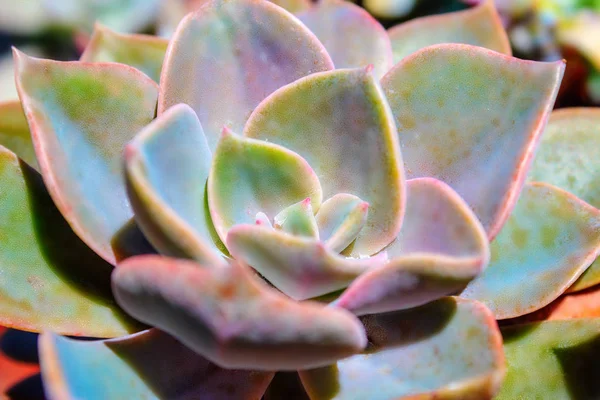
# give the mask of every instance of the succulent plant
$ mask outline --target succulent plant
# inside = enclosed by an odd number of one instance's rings
[[[0,236],[0,325],[42,333],[39,340],[41,369],[46,394],[50,399],[163,398],[260,399],[278,371],[297,371],[310,399],[475,398],[563,395],[571,382],[548,352],[559,347],[564,360],[600,334],[598,320],[548,322],[505,328],[506,345],[496,320],[534,315],[562,295],[592,264],[600,249],[600,213],[592,184],[598,169],[584,168],[596,142],[595,113],[581,131],[581,149],[562,145],[581,116],[556,117],[542,138],[563,73],[564,62],[542,63],[512,58],[505,33],[490,2],[469,12],[413,22],[389,34],[360,7],[336,0],[327,0],[295,16],[276,5],[262,0],[214,0],[185,17],[170,41],[138,35],[119,35],[99,25],[81,61],[63,62],[34,58],[15,50],[16,80],[21,102],[0,105]],[[533,354],[545,376],[528,379],[517,372],[532,362]],[[83,336],[105,339],[85,342],[63,336]],[[583,288],[598,283],[598,274],[591,274]],[[540,156],[530,168],[541,140]]]

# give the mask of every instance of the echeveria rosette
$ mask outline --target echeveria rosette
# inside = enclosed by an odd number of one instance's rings
[[[119,389],[128,398],[206,393],[233,398],[259,398],[277,370],[301,370],[300,377],[311,398],[348,398],[366,389],[363,381],[350,379],[356,374],[382,382],[380,399],[418,396],[491,397],[498,389],[505,371],[500,335],[492,312],[477,301],[446,296],[476,283],[489,258],[488,238],[499,235],[517,200],[561,78],[562,63],[531,63],[470,45],[437,45],[407,56],[378,81],[381,71],[365,65],[371,58],[330,54],[317,38],[340,50],[325,30],[315,35],[290,14],[270,3],[247,0],[214,1],[184,20],[168,46],[159,86],[132,66],[84,61],[65,63],[34,59],[17,53],[19,90],[47,194],[38,173],[6,149],[5,172],[11,179],[11,217],[5,228],[16,240],[7,243],[2,268],[10,273],[12,286],[2,293],[14,315],[2,314],[3,322],[22,329],[111,338],[141,329],[124,320],[114,303],[89,296],[88,282],[98,282],[98,292],[105,295],[111,265],[92,254],[74,255],[72,259],[50,258],[53,241],[87,250],[67,225],[109,263],[119,263],[112,275],[112,289],[119,304],[135,318],[158,328],[107,341],[81,342],[46,332],[41,337],[42,370],[49,397],[112,397]],[[594,228],[576,218],[571,226],[577,238],[564,247],[549,247],[549,255],[563,250],[582,259],[560,276],[557,293],[580,274],[595,242]],[[559,189],[544,186],[549,208],[562,201],[572,205],[564,214],[582,219],[593,210]],[[356,29],[368,29],[385,43],[372,19],[353,6],[332,2],[321,6],[326,14],[337,7],[362,19]],[[119,48],[107,46],[110,60],[157,68],[156,58],[145,52],[142,61],[123,58]],[[77,270],[73,260],[91,260],[74,283],[63,278]],[[126,256],[148,252],[137,226],[161,255]],[[150,46],[143,37],[128,37],[120,45]],[[309,299],[333,293],[334,301],[327,305]],[[334,59],[351,61],[347,69],[333,69]],[[153,361],[167,353],[169,360],[155,370]],[[47,216],[30,204],[43,200]],[[23,254],[37,256],[22,268]],[[25,158],[30,147],[14,147]],[[524,193],[534,192],[539,185],[528,185]],[[280,290],[267,285],[254,270]],[[190,379],[213,374],[215,379]],[[517,292],[515,301],[528,298]]]

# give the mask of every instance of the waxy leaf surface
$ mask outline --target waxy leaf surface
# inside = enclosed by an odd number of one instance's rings
[[[336,68],[348,68],[365,67],[373,64],[373,73],[379,79],[392,67],[392,50],[389,38],[385,30],[378,21],[362,8],[345,0],[321,0],[309,10],[297,15],[300,20],[314,33],[323,44],[330,55]]]
[[[333,63],[323,46],[311,32],[293,16],[281,8],[265,1],[249,0],[212,0],[195,12],[189,15],[180,23],[169,45],[161,78],[161,92],[159,97],[158,114],[162,113],[171,106],[180,103],[189,104],[196,112],[205,131],[211,149],[215,148],[224,125],[235,131],[241,131],[245,122],[252,111],[264,98],[277,89],[311,73],[333,69]]]
[[[87,245],[109,262],[115,263],[117,257],[110,243],[116,234],[133,215],[126,196],[122,167],[122,154],[125,144],[143,127],[153,120],[157,96],[157,86],[151,79],[132,67],[114,63],[101,63],[61,62],[31,58],[15,50],[17,87],[30,128],[37,157],[45,183],[55,203],[73,229]]]
[[[318,227],[320,240],[326,243],[327,247],[339,253],[346,248],[354,241],[364,226],[368,215],[369,204],[356,196],[345,193],[339,193],[324,201],[315,217]]]
[[[491,313],[480,303],[454,298],[445,298],[412,310],[372,315],[363,318],[370,345],[366,352],[340,361],[328,367],[300,372],[301,378],[312,400],[360,400],[365,399],[378,400],[401,399],[480,399],[491,398],[499,388],[504,372],[504,361],[501,336]]]
[[[600,208],[600,156],[600,108],[573,108],[569,109],[560,109],[552,113],[543,135],[535,158],[528,176],[528,180],[546,182],[561,188],[575,195],[595,207]]]
[[[281,89],[270,96],[254,111],[245,128],[245,136],[276,143],[297,152],[306,159],[319,177],[326,198],[339,193],[350,193],[369,203],[369,214],[366,222],[354,244],[351,256],[366,256],[379,251],[395,238],[400,228],[404,211],[405,196],[404,173],[393,117],[380,87],[369,68],[339,70],[311,75]]]
[[[418,1],[419,0],[364,0],[363,5],[369,12],[375,16],[383,18],[396,18],[403,17],[410,13],[413,9]]]
[[[563,321],[553,321],[503,328],[504,348],[507,364],[507,374],[497,399],[504,400],[525,399],[594,399],[599,397],[598,378],[600,371],[597,361],[600,356],[600,318]]]
[[[553,104],[565,68],[563,62],[545,63],[520,60],[482,48],[461,44],[442,44],[424,49],[401,61],[381,81],[394,114],[408,178],[435,177],[449,184],[473,209],[491,238],[498,233],[517,200],[537,143]]]
[[[318,229],[311,203],[310,198],[308,198],[290,206],[282,211],[274,217],[275,228],[280,229],[284,232],[295,235],[319,239],[319,234]]]
[[[251,266],[282,292],[296,300],[302,300],[323,295],[346,287],[356,278],[367,270],[383,264],[386,260],[386,254],[360,259],[347,258],[339,255],[317,239],[303,237],[291,235],[284,232],[256,225],[238,225],[230,230],[227,239],[227,246],[233,256]]]
[[[551,302],[564,292],[583,272],[595,259],[600,249],[600,210],[596,209],[569,193],[550,185],[541,183],[530,183],[524,188],[518,203],[505,227],[491,245],[491,261],[487,269],[476,279],[470,283],[460,296],[481,301],[491,309],[497,319],[513,318],[538,310]]]
[[[391,28],[388,32],[392,45],[394,64],[416,51],[431,45],[446,43],[460,43],[483,47],[505,54],[511,55],[510,43],[499,16],[494,7],[494,0],[483,0],[479,5],[467,10],[418,18]]]
[[[484,229],[466,203],[447,185],[440,181],[430,178],[421,178],[407,181],[407,204],[405,221],[400,235],[386,250],[390,261],[385,266],[369,270],[356,279],[334,304],[347,309],[359,315],[392,311],[418,306],[463,289],[468,282],[478,275],[487,264],[489,257],[489,248]]]
[[[114,399],[176,399],[185,400],[208,399],[239,400],[255,400],[261,397],[273,377],[273,373],[222,369],[186,347],[166,333],[153,329],[133,335],[116,339],[100,341],[80,341],[62,337],[49,332],[40,336],[40,351],[42,372],[46,393],[50,399],[72,400],[79,399],[95,400]]]
[[[297,154],[278,145],[262,141],[240,137],[225,129],[214,155],[208,181],[208,203],[214,226],[221,240],[225,242],[228,230],[235,224],[254,223],[257,213],[261,212],[272,218],[288,207],[309,197],[314,211],[319,209],[322,199],[322,191],[318,177],[305,160]]]
[[[573,108],[558,110],[552,113],[544,133],[537,153],[528,176],[529,180],[547,182],[557,186],[575,195],[595,207],[600,208],[600,153],[600,108]],[[581,290],[592,286],[600,282],[600,261],[596,261],[569,290]]]
[[[317,303],[298,303],[270,288],[259,280],[248,268],[235,263],[222,268],[201,268],[197,263],[155,256],[141,256],[128,259],[117,268],[113,275],[113,290],[118,302],[130,314],[167,332],[181,340],[184,344],[218,365],[227,368],[270,370],[291,370],[325,365],[361,351],[366,345],[366,338],[361,323],[345,310],[324,307]]]
[[[597,258],[585,271],[577,280],[568,290],[570,292],[574,292],[587,289],[600,283],[600,258]]]
[[[206,187],[212,156],[202,129],[195,113],[189,106],[181,104],[169,109],[141,131],[127,146],[125,152],[127,184],[129,196],[135,212],[135,218],[147,237],[161,253],[172,256],[193,258],[201,263],[218,264],[222,262],[220,252],[214,243],[212,225],[206,206]]]
[[[39,174],[9,151],[0,147],[0,254],[0,325],[31,331],[50,330],[64,334],[103,337],[119,336],[135,330],[136,326],[121,312],[112,299],[110,291],[110,280],[111,266],[95,254],[75,235],[54,205],[46,190]]]
[[[79,61],[90,62],[115,62],[129,65],[143,72],[156,82],[159,82],[161,70],[168,44],[167,40],[155,36],[136,34],[123,34],[115,32],[100,24],[96,24],[92,36],[83,53]]]
[[[21,104],[18,100],[0,103],[0,144],[13,152],[20,158],[38,171],[39,169],[27,121],[22,108]]]

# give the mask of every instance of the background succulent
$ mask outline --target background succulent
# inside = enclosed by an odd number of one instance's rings
[[[33,58],[15,50],[16,77],[21,103],[1,104],[0,201],[0,324],[41,334],[40,357],[46,395],[51,398],[259,398],[265,394],[278,399],[274,371],[298,371],[304,389],[312,399],[412,398],[560,397],[597,394],[597,386],[573,371],[593,362],[598,334],[598,320],[546,322],[499,329],[496,320],[518,319],[503,324],[596,315],[593,294],[558,296],[594,286],[600,278],[594,261],[600,247],[600,223],[593,156],[598,117],[595,110],[558,111],[542,136],[564,71],[564,62],[541,63],[511,58],[507,37],[490,1],[464,12],[410,22],[387,33],[367,12],[350,3],[328,0],[294,16],[274,4],[259,0],[231,0],[208,2],[181,22],[170,41],[147,36],[117,34],[99,25],[79,62],[62,62]],[[82,341],[60,335],[112,339]]]

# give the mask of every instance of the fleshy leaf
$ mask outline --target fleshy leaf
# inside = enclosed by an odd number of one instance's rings
[[[371,64],[374,68],[373,73],[379,79],[392,67],[392,50],[389,38],[385,30],[378,21],[362,8],[345,0],[321,0],[309,10],[297,15],[300,20],[314,33],[324,46],[330,55],[336,68],[348,68],[365,67]]]
[[[274,228],[269,218],[266,214],[262,212],[258,212],[255,221],[256,225],[259,225],[270,228]]]
[[[269,0],[273,3],[283,8],[292,13],[298,13],[306,10],[306,9],[310,8],[311,4],[311,0]]]
[[[386,250],[390,259],[389,263],[382,267],[370,270],[358,277],[334,304],[350,310],[358,315],[386,312],[419,306],[462,289],[483,270],[489,259],[489,248],[484,229],[466,203],[447,185],[440,181],[430,178],[422,178],[407,181],[407,201],[405,221],[400,235]]]
[[[512,400],[521,398],[534,399],[596,399],[600,393],[597,379],[600,373],[600,369],[597,361],[600,356],[600,318],[563,321],[553,321],[503,328],[504,348],[508,367],[505,381],[496,399],[503,400]]]
[[[212,156],[202,129],[195,113],[189,106],[181,104],[169,109],[141,131],[127,146],[125,151],[127,186],[130,199],[134,209],[136,220],[146,236],[161,253],[172,256],[195,259],[199,262],[214,265],[224,262],[218,249],[213,242],[211,221],[206,208],[206,187]]]
[[[123,34],[115,32],[100,24],[96,24],[92,36],[79,61],[90,62],[115,62],[129,65],[143,72],[156,82],[159,82],[161,70],[168,44],[167,40],[155,36],[136,34]]]
[[[407,195],[406,216],[400,233],[396,239],[386,250],[391,258],[414,254],[439,254],[451,257],[477,259],[485,264],[489,258],[489,251],[488,242],[483,229],[476,216],[466,203],[448,184],[433,178],[420,178],[407,181]]]
[[[491,314],[481,303],[455,298],[445,298],[411,310],[371,315],[363,318],[370,344],[370,348],[365,353],[342,360],[328,367],[300,372],[301,378],[312,400],[329,400],[364,399],[377,400],[400,399],[481,399],[492,398],[499,388],[505,371],[501,335]]]
[[[235,258],[243,261],[254,268],[271,283],[285,294],[296,300],[302,300],[320,296],[344,288],[360,275],[370,268],[382,265],[386,260],[386,254],[360,259],[346,258],[329,249],[321,242],[315,239],[296,236],[279,231],[255,225],[237,225],[230,230],[227,239],[227,247]]]
[[[491,239],[499,232],[517,199],[534,153],[535,148],[553,104],[564,70],[564,62],[546,63],[519,60],[483,48],[460,44],[443,44],[426,48],[401,61],[383,78],[382,84],[395,116],[408,178],[434,177],[446,182],[472,207]]]
[[[122,152],[125,145],[138,131],[153,119],[157,96],[157,85],[148,77],[131,67],[122,64],[102,63],[60,62],[29,57],[15,50],[16,74],[17,87],[31,131],[37,157],[45,183],[54,201],[73,229],[87,245],[109,262],[115,263],[116,257],[110,243],[114,236],[133,215],[127,199],[122,174]]]
[[[0,237],[0,325],[31,331],[52,330],[65,334],[104,337],[119,336],[135,330],[137,326],[119,310],[112,298],[110,291],[110,280],[111,266],[95,254],[75,235],[54,205],[46,190],[39,174],[9,151],[0,146]]]
[[[308,198],[286,208],[274,217],[275,227],[289,234],[318,239],[319,235],[318,229],[311,203],[310,198]]]
[[[189,347],[221,367],[264,370],[291,370],[325,365],[361,351],[366,345],[364,331],[358,320],[344,310],[324,307],[317,303],[298,303],[270,288],[251,273],[247,268],[235,263],[223,268],[201,268],[194,262],[154,256],[141,256],[125,260],[113,274],[113,290],[118,302],[131,314],[175,336]]]
[[[167,334],[155,329],[116,339],[100,341],[80,341],[58,336],[49,332],[42,334],[39,341],[42,372],[46,394],[52,399],[83,399],[92,400],[115,399],[171,399],[188,400],[199,399],[256,400],[262,396],[273,377],[273,373],[222,369],[195,353]]]
[[[508,55],[512,54],[509,40],[498,14],[495,9],[494,0],[484,0],[479,5],[467,10],[419,18],[393,27],[388,31],[392,46],[394,63],[398,62],[407,56],[427,46],[445,43],[460,43],[483,47]]]
[[[21,103],[17,100],[8,102],[0,103],[0,144],[13,152],[24,161],[37,170],[39,169],[27,121],[22,109]]]
[[[370,255],[382,249],[396,237],[401,225],[405,203],[404,172],[393,117],[380,87],[369,68],[340,70],[310,75],[281,89],[270,96],[254,111],[245,128],[244,135],[282,145],[297,152],[308,161],[319,177],[325,198],[340,193],[349,193],[357,196],[370,204],[368,219],[354,244],[351,255],[356,257]]]
[[[236,224],[253,223],[258,212],[274,215],[291,205],[310,197],[313,210],[318,210],[322,200],[322,191],[318,177],[305,160],[297,154],[278,145],[257,140],[244,138],[234,134],[225,128],[218,146],[215,152],[208,180],[208,203],[214,226],[221,240],[225,242],[228,230]]]
[[[403,17],[410,13],[418,1],[419,0],[365,0],[362,5],[372,14],[381,18],[396,18]]]
[[[336,252],[340,252],[345,249],[354,241],[365,224],[368,214],[369,204],[354,195],[343,193],[339,193],[323,202],[316,216],[316,220],[319,230],[321,240],[325,243],[327,247]]]
[[[557,186],[577,196],[595,207],[600,209],[600,188],[598,184],[600,177],[600,159],[597,155],[596,149],[600,146],[600,108],[574,108],[570,109],[561,109],[553,112],[545,130],[530,172],[528,176],[529,180],[547,182]],[[570,289],[571,291],[582,290],[592,286],[600,282],[600,259],[592,265]]]
[[[568,290],[568,292],[574,292],[587,289],[600,283],[600,258],[597,258],[585,271],[575,282]]]
[[[216,148],[221,129],[225,124],[234,131],[241,131],[250,113],[264,98],[277,89],[304,76],[317,72],[333,69],[333,63],[323,46],[311,32],[293,16],[281,8],[266,1],[244,0],[211,0],[196,12],[187,16],[179,25],[169,45],[161,78],[161,90],[159,98],[158,113],[162,113],[171,106],[180,103],[189,104],[196,112],[206,133],[210,149]]]
[[[469,284],[460,296],[481,301],[491,309],[497,319],[514,318],[538,310],[553,301],[571,285],[595,259],[600,248],[600,210],[596,209],[569,193],[547,184],[539,183],[530,183],[524,188],[518,203],[506,225],[491,246],[491,261],[487,269],[476,279]]]
[[[597,150],[600,145],[600,108],[573,108],[569,109],[560,109],[552,113],[541,140],[537,154],[528,176],[528,180],[546,182],[559,187],[575,195],[595,207],[600,209],[600,187],[597,183],[600,179],[600,159],[597,155]]]

